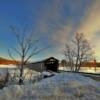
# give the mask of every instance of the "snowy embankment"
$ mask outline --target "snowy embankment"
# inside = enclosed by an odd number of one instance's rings
[[[0,90],[0,100],[100,100],[100,83],[98,83],[95,81],[89,78],[82,76],[78,75],[80,74],[70,73],[61,73],[49,78],[45,79],[40,82],[33,84],[32,83],[30,84],[20,86],[18,85],[13,85],[3,88],[3,90]]]
[[[100,74],[100,67],[95,67],[97,68],[93,67],[81,67],[79,72],[94,73]],[[60,65],[59,70],[70,71],[71,71],[70,67],[66,66],[68,67],[64,66],[66,67],[61,67]]]
[[[19,76],[20,74],[19,74],[20,72],[19,69],[16,67],[16,65],[0,65],[0,81],[2,81],[5,80],[5,78],[7,76],[7,73],[9,73],[9,81],[10,83],[12,82],[13,83],[14,82],[15,83],[18,82],[19,79]],[[28,82],[29,80],[31,81],[32,80],[36,77],[40,75],[40,73],[33,70],[31,70],[27,68],[25,68],[23,73],[23,78],[25,82],[27,81]],[[13,82],[12,81],[13,81]]]

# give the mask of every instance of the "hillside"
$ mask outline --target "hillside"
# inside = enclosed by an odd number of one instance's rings
[[[0,64],[6,65],[11,64],[17,64],[18,62],[4,58],[0,57]]]
[[[72,73],[60,73],[50,78],[44,79],[39,82],[34,83],[29,83],[22,85],[11,85],[7,87],[5,87],[1,90],[0,91],[0,100],[100,100],[100,83],[93,80],[87,77],[81,76],[80,74]]]

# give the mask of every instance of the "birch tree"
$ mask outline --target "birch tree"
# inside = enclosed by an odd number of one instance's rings
[[[70,42],[72,43],[67,44],[69,43],[66,44],[66,48],[64,52],[64,54],[66,58],[69,62],[71,69],[71,71],[76,71],[77,73],[80,69],[82,65],[82,63],[84,63],[88,61],[92,60],[93,56],[93,52],[92,47],[91,47],[89,42],[88,41],[85,37],[83,33],[76,33],[74,39]]]
[[[42,51],[48,48],[48,46],[46,47],[41,48],[37,45],[36,44],[42,39],[40,38],[36,39],[35,37],[34,39],[34,35],[33,32],[27,33],[25,29],[21,31],[21,32],[16,29],[16,28],[11,26],[11,31],[14,35],[16,39],[16,43],[15,47],[11,47],[8,51],[10,57],[17,62],[13,54],[13,53],[17,54],[20,59],[19,62],[18,66],[19,68],[20,73],[19,78],[19,84],[23,84],[23,77],[24,67],[28,62],[29,64],[30,59],[35,55],[36,55]]]

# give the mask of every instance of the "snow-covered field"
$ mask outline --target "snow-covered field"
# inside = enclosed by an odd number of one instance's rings
[[[14,83],[18,82],[19,79],[19,76],[20,74],[19,74],[20,73],[18,68],[17,69],[15,65],[0,65],[0,82],[1,80],[4,80],[8,72],[9,73],[9,81],[11,83],[12,81],[14,81]],[[24,69],[23,77],[25,82],[27,82],[33,80],[36,77],[40,75],[40,73],[32,70],[30,70],[26,68]],[[10,81],[11,81],[11,82]]]
[[[100,100],[100,83],[93,80],[89,78],[82,76],[78,74],[72,73],[59,73],[61,74],[56,74],[56,75],[50,78],[44,79],[41,81],[34,84],[31,83],[29,84],[18,86],[20,85],[11,85],[7,87],[3,88],[3,90],[0,90],[0,100]]]
[[[16,68],[16,65],[10,64],[8,65],[0,65],[0,68],[12,68],[10,69],[15,68]]]
[[[96,73],[100,74],[100,67],[97,67],[95,70],[95,67],[81,67],[80,72],[95,73]],[[70,71],[70,67],[59,67],[59,71],[60,70]]]

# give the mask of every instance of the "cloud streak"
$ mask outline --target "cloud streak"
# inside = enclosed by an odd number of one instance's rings
[[[98,34],[100,31],[100,10],[99,12],[100,6],[100,0],[95,0],[94,2],[93,0],[86,10],[84,11],[83,16],[81,16],[79,24],[76,24],[77,28],[75,29],[74,23],[75,25],[74,21],[72,21],[70,17],[68,20],[71,20],[69,24],[68,21],[66,24],[61,26],[62,27],[56,30],[56,34],[53,35],[53,39],[57,41],[55,42],[59,44],[59,50],[62,50],[64,48],[64,44],[70,40],[76,32],[83,33],[84,33],[86,37],[90,42],[93,46],[95,48],[93,48],[95,51],[95,55],[98,57],[100,54],[100,46],[99,48],[100,39],[98,38],[100,35],[100,34]],[[74,9],[73,11],[75,11]]]
[[[90,5],[86,11],[85,10],[85,15],[82,17],[81,22],[77,30],[77,32],[81,32],[85,34],[86,37],[90,40],[92,45],[95,45],[95,49],[94,47],[96,57],[99,58],[100,54],[100,46],[99,48],[100,39],[97,37],[100,37],[100,33],[99,35],[100,29],[100,9],[99,11],[100,7],[100,0],[96,0],[92,3],[91,7]]]
[[[62,51],[64,47],[65,43],[72,39],[73,35],[77,32],[82,33],[84,33],[87,39],[88,38],[94,46],[95,44],[96,55],[100,55],[99,50],[100,52],[99,44],[96,42],[100,42],[100,41],[97,37],[99,36],[98,32],[100,32],[100,10],[99,12],[100,6],[100,0],[89,0],[92,2],[90,2],[86,0],[52,0],[48,2],[48,0],[47,0],[43,6],[42,7],[38,15],[36,28],[36,32],[39,33],[43,33],[40,35],[43,35],[45,33],[49,38],[48,42],[49,42],[53,45],[55,45],[55,50],[54,52],[58,53]],[[94,40],[98,40],[96,41]]]
[[[96,33],[100,31],[100,9],[99,11],[100,7],[100,0],[95,0],[91,6],[89,7],[88,8],[85,13],[85,14],[82,19],[81,22],[81,23],[78,30],[76,31],[84,33],[89,39],[93,38],[96,34]]]

